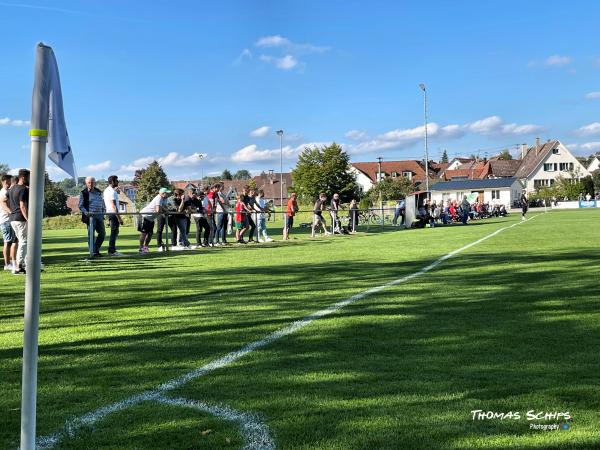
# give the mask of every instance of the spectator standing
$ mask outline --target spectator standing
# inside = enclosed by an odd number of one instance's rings
[[[326,235],[331,235],[327,229],[326,225],[326,221],[321,212],[325,209],[325,203],[327,198],[325,193],[320,193],[318,198],[314,205],[313,212],[313,220],[311,233],[311,237],[315,238],[316,231],[320,226],[325,234]]]
[[[268,208],[266,200],[264,198],[264,192],[259,189],[255,204],[258,212],[258,230],[257,237],[259,242],[261,242],[261,235],[262,237],[262,242],[271,242],[274,240],[269,237],[267,233],[266,220],[266,213],[270,212]]]
[[[217,212],[221,211],[221,215],[220,236],[217,237],[220,238],[221,245],[228,245],[227,238],[227,232],[229,217],[229,193],[227,194],[224,193],[224,184],[220,184],[220,187],[218,191],[217,204]]]
[[[352,200],[349,207],[349,226],[350,230],[349,231],[353,233],[356,232],[357,226],[358,228],[359,218],[359,207],[356,199],[352,199]]]
[[[287,203],[286,208],[286,212],[284,228],[283,233],[283,240],[289,240],[289,235],[291,230],[293,226],[293,221],[294,217],[298,210],[298,206],[296,198],[296,193],[292,193]]]
[[[153,233],[155,220],[161,217],[166,212],[167,206],[167,198],[171,192],[169,189],[163,187],[159,189],[159,194],[152,199],[147,205],[140,210],[142,217],[142,221],[138,225],[138,231],[140,232],[139,249],[139,253],[144,254],[149,252],[149,247]],[[163,251],[164,249],[159,243],[159,251]]]
[[[12,176],[7,174],[3,174],[1,179],[2,187],[0,190],[0,230],[2,234],[4,244],[3,246],[4,268],[5,271],[12,271],[14,266],[15,252],[17,245],[16,236],[12,228],[10,217],[11,212],[8,199],[9,191],[11,186]]]
[[[247,228],[246,218],[247,214],[245,214],[244,194],[242,193],[237,195],[237,201],[235,207],[235,218],[236,240],[236,244],[246,244],[247,242],[243,240],[243,235]]]
[[[175,225],[177,229],[177,240],[173,239],[173,250],[182,250],[191,249],[189,241],[187,237],[187,226],[186,205],[184,191],[181,189],[175,189],[173,198],[172,199],[172,203],[176,208],[174,216],[175,221]]]
[[[208,221],[210,229],[208,246],[212,247],[215,245],[217,232],[216,216],[216,208],[217,202],[218,192],[220,185],[215,183],[210,189],[207,196],[208,201],[207,202],[206,212],[208,216]]]
[[[108,187],[104,190],[103,197],[111,232],[109,240],[108,253],[109,256],[121,256],[121,253],[116,250],[116,241],[119,234],[119,229],[120,225],[123,225],[123,221],[119,213],[120,203],[119,204],[118,178],[115,174],[108,177]]]
[[[330,207],[330,213],[332,220],[332,233],[334,234],[336,233],[341,234],[341,229],[339,219],[339,215],[340,203],[339,194],[334,192],[332,199]]]
[[[12,274],[24,274],[26,270],[25,264],[27,251],[28,212],[29,186],[30,172],[26,169],[20,169],[18,175],[18,183],[9,190],[9,202],[11,227],[18,241],[16,254],[14,264],[12,270]]]
[[[244,186],[243,191],[243,200],[245,208],[246,214],[246,224],[249,231],[248,238],[248,242],[254,242],[254,234],[256,230],[256,224],[254,220],[253,216],[255,212],[254,208],[255,202],[255,189],[251,188],[248,186]]]
[[[79,208],[82,214],[82,221],[88,226],[88,241],[90,254],[94,257],[98,257],[102,256],[100,250],[105,238],[105,231],[104,220],[105,206],[102,192],[96,186],[96,182],[95,178],[90,176],[85,179],[86,186],[81,192],[79,202]],[[94,241],[94,234],[96,234],[96,238]]]
[[[461,212],[462,220],[462,224],[466,226],[469,216],[470,205],[467,196],[463,196],[463,201],[462,199],[461,207],[462,211]]]
[[[208,230],[208,224],[205,219],[203,210],[202,201],[198,194],[198,191],[194,190],[190,190],[186,202],[189,211],[195,223],[195,227],[196,231],[195,236],[196,240],[196,244],[195,248],[200,248],[202,244],[201,234],[202,230],[205,230],[205,235]]]
[[[522,219],[520,220],[524,221],[526,220],[525,216],[528,210],[528,200],[525,189],[524,191],[523,189],[520,200],[522,212]]]

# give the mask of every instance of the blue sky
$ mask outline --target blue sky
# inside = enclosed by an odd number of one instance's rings
[[[362,161],[423,158],[423,94],[417,85],[426,83],[428,91],[430,156],[437,160],[445,148],[449,155],[492,155],[502,148],[557,137],[579,155],[600,151],[600,38],[597,32],[600,2],[504,1],[359,2],[355,1],[227,1],[221,2],[55,1],[0,2],[0,160],[14,168],[29,166],[28,122],[30,115],[35,42],[42,41],[54,47],[61,74],[66,118],[79,175],[107,176],[116,173],[125,178],[157,157],[171,179],[191,179],[228,169],[279,170],[279,142],[275,130],[284,129],[284,171],[290,170],[303,146],[337,141],[349,152],[353,161]],[[49,163],[51,177],[58,180],[67,176]]]

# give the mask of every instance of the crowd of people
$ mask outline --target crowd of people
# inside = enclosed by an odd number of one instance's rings
[[[154,237],[157,251],[161,252],[166,250],[170,238],[170,249],[177,251],[230,245],[227,235],[235,235],[235,244],[242,245],[250,243],[273,242],[267,231],[267,219],[273,212],[272,206],[264,197],[264,191],[248,186],[243,187],[242,191],[235,194],[235,201],[230,200],[233,191],[225,193],[223,183],[218,183],[202,189],[178,189],[160,188],[155,197],[140,209],[137,228],[140,233],[138,253],[149,253]],[[112,176],[108,178],[109,186],[102,192],[97,188],[93,177],[86,178],[85,187],[80,193],[79,206],[83,222],[87,225],[90,255],[94,257],[102,257],[101,248],[106,236],[104,222],[107,215],[110,226],[110,237],[107,255],[116,257],[121,254],[117,249],[117,238],[123,221],[119,212],[118,177]],[[339,194],[334,194],[328,204],[326,193],[321,193],[313,208],[312,236],[351,233],[358,224],[358,204],[355,199],[350,203],[348,228],[342,226],[340,214],[341,202]],[[294,218],[299,210],[296,193],[291,193],[285,208],[283,240],[289,240],[294,224]],[[195,224],[195,244],[190,243],[189,237],[192,219]],[[331,219],[331,231],[328,230],[327,219],[322,215],[327,210]]]
[[[419,227],[429,226],[434,227],[438,224],[460,223],[465,224],[470,220],[477,220],[492,217],[503,217],[509,215],[504,204],[494,204],[492,205],[488,202],[477,201],[470,203],[465,195],[460,203],[456,200],[449,199],[445,203],[441,201],[439,202],[428,200],[419,207],[417,217]]]
[[[223,184],[218,183],[202,189],[190,189],[186,192],[181,189],[160,188],[155,197],[139,211],[137,226],[139,233],[139,254],[149,253],[154,236],[157,252],[166,251],[170,238],[171,250],[183,250],[231,245],[227,237],[235,235],[235,244],[242,245],[250,243],[273,242],[267,231],[267,219],[273,212],[273,205],[265,200],[263,191],[247,186],[235,195],[235,201],[230,200],[233,191],[225,193]],[[0,226],[4,243],[4,270],[19,274],[25,273],[25,259],[27,248],[27,233],[29,170],[22,169],[17,176],[3,175],[0,193]],[[107,254],[111,256],[120,256],[117,246],[120,227],[123,223],[119,201],[119,181],[117,176],[113,175],[108,178],[108,186],[102,191],[96,187],[96,180],[92,177],[87,177],[79,198],[80,219],[87,225],[89,252],[92,257],[102,257],[101,248],[106,237],[105,222],[107,218],[110,232]],[[479,202],[469,203],[466,197],[460,203],[455,200],[440,202],[426,200],[418,209],[416,224],[405,224],[405,207],[404,200],[398,202],[394,210],[393,225],[426,227],[478,219],[508,215],[505,205]],[[347,226],[342,226],[342,208],[339,193],[334,193],[330,201],[324,192],[320,194],[312,209],[311,237],[353,233],[359,222],[359,207],[356,200],[352,200],[347,211]],[[283,240],[289,240],[294,224],[294,219],[299,210],[296,193],[292,193],[285,206],[283,234]],[[195,245],[189,239],[192,219],[195,225]],[[330,229],[325,214],[329,215]],[[526,196],[523,204],[527,205]]]

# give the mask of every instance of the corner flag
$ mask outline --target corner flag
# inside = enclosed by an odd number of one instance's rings
[[[52,48],[39,43],[36,58],[41,61],[36,65],[33,97],[32,136],[39,130],[47,130],[49,157],[58,167],[76,179],[76,174],[74,160],[64,116],[61,85],[57,62]]]
[[[39,315],[41,284],[42,227],[44,197],[46,144],[49,140],[51,152],[49,157],[61,168],[75,178],[74,163],[64,119],[61,88],[57,64],[52,49],[40,42],[36,48],[36,57],[34,73],[34,83],[32,103],[31,135],[31,163],[27,228],[27,242],[24,323],[21,413],[21,450],[35,450],[38,347]]]

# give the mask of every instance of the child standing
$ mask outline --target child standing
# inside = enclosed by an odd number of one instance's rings
[[[243,240],[243,233],[247,230],[246,223],[244,219],[245,213],[245,206],[243,200],[244,194],[237,194],[236,198],[237,200],[235,207],[235,217],[236,239],[237,244],[246,244],[246,241]]]

